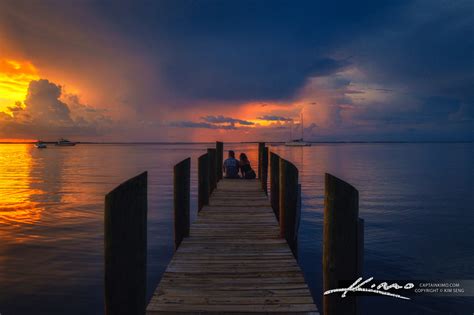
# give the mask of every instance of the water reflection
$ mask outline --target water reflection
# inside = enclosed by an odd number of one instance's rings
[[[467,235],[474,235],[474,214],[469,208],[474,202],[472,175],[474,162],[473,144],[325,144],[295,149],[282,146],[272,148],[275,152],[292,161],[299,167],[302,186],[303,212],[300,233],[300,261],[308,279],[317,279],[309,283],[316,299],[321,303],[321,269],[324,172],[331,173],[351,183],[359,190],[360,216],[365,219],[365,274],[382,279],[469,279],[474,277],[474,242]],[[469,303],[474,303],[474,298],[457,299],[453,298],[434,299],[424,298],[408,304],[402,304],[369,297],[365,303],[364,314],[391,313],[423,313],[427,311],[443,313],[462,310],[467,312]]]
[[[0,145],[0,193],[1,197],[0,210],[0,234],[2,242],[13,243],[24,242],[31,238],[35,239],[30,235],[23,233],[25,226],[34,224],[39,221],[45,208],[43,204],[39,203],[38,198],[45,192],[32,181],[33,176],[31,176],[34,161],[31,156],[31,146],[27,145]]]
[[[190,155],[192,159],[192,209],[196,209],[197,157],[213,144],[180,145],[79,145],[75,147],[39,150],[30,145],[0,145],[0,312],[7,314],[101,314],[103,309],[102,299],[103,261],[103,198],[106,193],[125,180],[145,170],[149,170],[148,261],[148,296],[152,293],[173,252],[172,235],[172,166]],[[474,277],[474,244],[468,236],[474,234],[472,166],[474,162],[473,144],[337,144],[326,144],[309,147],[274,146],[269,149],[296,164],[300,172],[303,211],[300,232],[300,261],[314,296],[321,303],[321,255],[324,173],[329,172],[353,184],[360,191],[360,216],[365,219],[366,229],[365,273],[380,279],[434,279],[438,278],[467,279]],[[426,307],[446,313],[452,309],[461,311],[468,310],[473,300],[455,301],[444,298],[408,304],[395,303],[387,304],[386,299],[374,298],[364,310],[364,314],[378,314],[423,313]],[[224,144],[225,156],[228,149],[247,153],[254,169],[258,169],[257,144]]]

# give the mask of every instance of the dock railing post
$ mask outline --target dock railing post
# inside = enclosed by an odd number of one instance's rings
[[[187,158],[174,166],[174,236],[175,250],[178,248],[184,237],[189,237],[190,221],[190,173],[191,159]]]
[[[261,173],[262,167],[262,157],[263,151],[265,147],[265,142],[259,142],[258,145],[258,179],[260,179],[261,181],[262,175],[262,171]]]
[[[216,141],[216,161],[217,177],[217,181],[220,181],[223,177],[223,167],[222,169],[223,163],[223,142]]]
[[[298,169],[291,163],[283,159],[280,159],[279,170],[279,210],[280,236],[286,239],[296,259],[297,257],[297,239],[299,222],[297,222],[298,216],[297,217],[298,203]]]
[[[121,184],[105,196],[104,223],[105,257],[105,314],[109,315],[122,314],[145,314],[146,302],[146,272],[147,250],[147,171]]]
[[[209,203],[210,188],[209,185],[209,168],[208,153],[201,155],[198,159],[198,211],[201,211],[204,205],[208,205]]]
[[[358,240],[357,249],[357,262],[358,266],[357,268],[358,276],[362,276],[363,275],[364,255],[364,219],[360,218],[358,218],[358,225],[357,242]]]
[[[277,219],[279,221],[279,163],[280,157],[276,154],[270,151],[270,195],[271,205]]]
[[[363,249],[363,220],[358,218],[359,206],[359,201],[358,192],[353,186],[334,176],[329,174],[325,174],[325,191],[324,214],[323,241],[323,291],[338,288],[342,285],[341,281],[353,282],[360,276],[362,271]],[[323,295],[323,307],[325,315],[344,314],[357,314],[357,308],[356,297],[349,294],[344,299],[338,294]]]
[[[301,188],[301,184],[297,184],[297,204],[295,218],[295,230],[294,245],[295,251],[294,249],[295,256],[297,259],[298,249],[298,234],[300,225],[302,206],[302,200],[301,193],[302,195]]]
[[[208,148],[207,151],[208,155],[209,167],[209,182],[210,186],[209,193],[211,194],[213,191],[217,186],[217,178],[216,153],[216,149],[212,148]]]
[[[261,186],[266,195],[268,195],[268,189],[267,185],[268,177],[268,147],[264,147],[263,151],[262,152],[262,157],[261,161],[262,165],[261,174]]]

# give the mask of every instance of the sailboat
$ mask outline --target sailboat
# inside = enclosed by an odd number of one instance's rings
[[[303,114],[301,111],[300,121],[301,119],[300,127],[301,125],[301,138],[297,139],[293,139],[285,143],[285,146],[311,146],[311,143],[309,142],[305,142],[304,139],[304,129],[303,118]],[[291,133],[291,126],[290,128],[290,135]]]

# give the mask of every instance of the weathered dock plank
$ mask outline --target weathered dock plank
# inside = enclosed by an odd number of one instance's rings
[[[220,181],[209,200],[209,205],[203,206],[196,221],[191,225],[189,237],[184,238],[168,266],[147,308],[147,314],[199,314],[208,313],[231,314],[264,314],[273,313],[296,314],[319,314],[301,271],[285,239],[281,238],[279,226],[269,202],[258,180],[231,180],[225,179]]]

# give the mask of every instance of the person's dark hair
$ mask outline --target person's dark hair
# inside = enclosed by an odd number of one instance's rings
[[[239,158],[240,158],[241,161],[247,162],[248,160],[248,159],[245,153],[241,153]]]
[[[229,156],[234,158],[235,156],[235,152],[233,150],[229,150],[228,155],[229,153]]]

